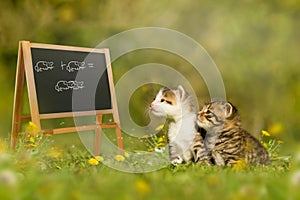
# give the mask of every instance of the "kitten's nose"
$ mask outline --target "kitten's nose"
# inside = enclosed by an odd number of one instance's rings
[[[152,102],[150,105],[150,108],[153,108],[154,106],[154,104]]]

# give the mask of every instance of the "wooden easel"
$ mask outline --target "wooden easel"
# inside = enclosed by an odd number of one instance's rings
[[[18,139],[18,135],[21,131],[21,120],[31,120],[37,127],[40,132],[43,133],[59,134],[71,132],[95,130],[94,145],[94,155],[100,155],[100,146],[101,128],[115,128],[118,148],[120,153],[123,153],[123,142],[120,128],[120,124],[114,87],[110,62],[110,58],[108,49],[92,49],[88,48],[67,46],[32,43],[25,41],[20,41],[19,45],[17,67],[16,74],[15,87],[13,111],[11,141],[11,148],[15,149]],[[36,89],[34,78],[34,72],[31,54],[31,47],[38,48],[46,48],[71,51],[91,52],[96,51],[96,52],[105,53],[105,57],[107,62],[107,70],[109,81],[109,86],[111,94],[112,109],[78,112],[53,113],[47,114],[40,114],[38,104]],[[41,127],[41,120],[45,119],[64,118],[76,116],[92,116],[96,114],[96,124],[76,127],[58,128],[47,130],[43,130]],[[22,116],[22,106],[24,83],[24,74],[26,78],[30,108],[30,116]],[[107,123],[102,123],[102,114],[112,114],[115,122]]]

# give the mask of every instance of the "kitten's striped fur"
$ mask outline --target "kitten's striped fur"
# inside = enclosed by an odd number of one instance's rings
[[[197,123],[199,127],[194,139],[192,150],[195,162],[204,162],[210,165],[231,166],[240,161],[244,161],[247,165],[265,165],[269,164],[269,157],[267,152],[258,140],[241,127],[240,115],[235,107],[231,103],[221,100],[217,100],[211,102],[204,106],[202,110],[198,114],[197,119]]]

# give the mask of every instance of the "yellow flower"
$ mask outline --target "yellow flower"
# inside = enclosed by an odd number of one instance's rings
[[[154,150],[153,148],[150,148],[146,151],[151,152],[155,151]]]
[[[283,129],[283,125],[280,123],[273,123],[275,124],[271,125],[269,129],[268,129],[271,134],[273,135],[277,135],[281,133]]]
[[[165,124],[163,124],[158,126],[154,129],[157,131],[159,131],[163,129],[164,125]]]
[[[267,149],[268,147],[267,143],[264,142],[262,143],[265,148]]]
[[[261,131],[263,136],[265,136],[269,137],[270,135],[270,133],[264,130]]]
[[[278,154],[274,153],[272,155],[273,159],[274,158],[278,157]]]
[[[115,158],[115,160],[120,161],[124,161],[125,159],[125,157],[121,155],[116,155]]]
[[[32,144],[33,143],[35,142],[35,139],[32,137],[30,137],[29,140]]]
[[[56,148],[51,148],[49,152],[49,154],[52,158],[56,158],[57,159],[62,157],[62,152]]]
[[[35,125],[31,120],[29,123],[29,126],[34,129],[38,128],[37,127],[36,123]]]
[[[38,129],[37,125],[30,121],[26,127],[26,130],[27,134],[32,135],[36,135],[38,131]]]
[[[129,157],[129,153],[127,152],[125,152],[124,155],[127,159]]]
[[[26,145],[28,147],[36,147],[38,145],[31,143]]]
[[[99,161],[94,158],[90,158],[88,161],[89,164],[92,165],[98,165],[99,163]]]
[[[285,143],[281,140],[278,140],[277,142],[278,144],[282,144]]]
[[[242,160],[238,160],[233,166],[233,169],[240,170],[246,168],[247,165],[245,160],[244,159],[240,159]]]
[[[164,142],[164,138],[163,137],[159,137],[157,141],[159,143]]]
[[[101,156],[95,156],[95,158],[97,161],[101,162],[105,159]]]
[[[43,134],[47,137],[52,137],[54,135],[50,133],[48,133]]]
[[[161,147],[165,146],[165,143],[157,143],[156,145],[157,147]]]
[[[135,181],[135,187],[138,192],[143,195],[148,194],[150,191],[150,185],[145,181],[140,179],[140,180]]]

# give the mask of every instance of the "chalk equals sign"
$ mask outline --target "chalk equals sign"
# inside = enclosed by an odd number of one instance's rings
[[[93,68],[94,67],[94,63],[87,63],[87,65],[89,68]]]

